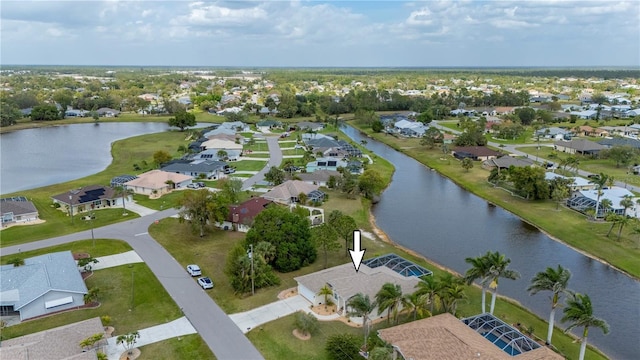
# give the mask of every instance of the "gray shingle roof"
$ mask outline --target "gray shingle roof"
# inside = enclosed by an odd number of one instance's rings
[[[18,310],[50,291],[58,291],[87,294],[87,288],[70,251],[63,251],[25,259],[25,264],[22,266],[4,265],[0,267],[0,304],[5,305],[14,305],[14,309]]]
[[[3,214],[11,212],[15,215],[19,215],[37,213],[39,212],[32,202],[28,201],[2,201],[0,204],[1,213]]]

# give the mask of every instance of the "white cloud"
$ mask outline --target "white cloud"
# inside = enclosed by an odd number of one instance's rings
[[[407,24],[412,25],[432,25],[433,21],[431,14],[431,12],[428,7],[424,7],[416,11],[412,11],[407,20]]]

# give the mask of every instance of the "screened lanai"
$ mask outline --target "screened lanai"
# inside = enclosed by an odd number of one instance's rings
[[[363,264],[371,268],[375,268],[380,266],[384,266],[406,277],[413,276],[419,277],[427,275],[432,275],[432,272],[418,265],[395,254],[388,254],[373,258],[363,261]]]
[[[512,356],[518,355],[525,352],[539,348],[541,345],[524,335],[514,328],[491,314],[486,313],[463,319],[461,321],[508,354]]]

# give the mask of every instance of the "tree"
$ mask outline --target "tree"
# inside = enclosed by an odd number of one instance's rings
[[[473,161],[469,158],[464,157],[466,158],[462,159],[461,164],[462,168],[467,172],[474,166]]]
[[[223,161],[229,160],[228,159],[228,152],[222,149],[217,152],[217,154],[218,160]]]
[[[424,276],[418,284],[416,284],[416,289],[415,293],[421,296],[426,296],[425,301],[429,303],[430,307],[429,313],[433,314],[434,310],[435,304],[439,301],[438,296],[440,285],[439,281],[433,276]]]
[[[283,183],[285,178],[284,172],[273,165],[265,175],[264,178],[270,183],[274,185],[279,185]]]
[[[4,97],[0,97],[0,126],[9,126],[14,124],[23,117],[18,107],[14,102],[8,100]]]
[[[328,222],[329,224],[345,242],[345,256],[349,256],[349,244],[353,239],[353,232],[358,229],[357,225],[354,219],[350,216],[345,214],[338,210],[333,210],[328,217]]]
[[[408,294],[404,294],[406,305],[411,310],[413,320],[416,320],[418,316],[423,317],[428,313],[431,315],[426,309],[427,299],[427,295],[422,295],[416,292]]]
[[[386,282],[376,294],[376,302],[378,305],[378,315],[387,310],[387,320],[389,321],[391,316],[396,324],[398,315],[401,306],[406,305],[406,300],[402,293],[401,285]]]
[[[527,107],[524,107],[520,108],[516,108],[515,113],[522,125],[529,125],[532,123],[536,116],[536,112],[533,108]]]
[[[597,196],[595,212],[595,218],[599,217],[600,198],[602,194],[602,190],[605,186],[606,185],[609,178],[609,176],[603,173],[602,173],[595,175],[590,182],[596,185]]]
[[[58,103],[61,107],[60,114],[60,118],[64,118],[68,107],[72,104],[73,100],[73,93],[67,89],[62,89],[64,90],[59,90],[55,92],[53,96],[53,100]]]
[[[470,284],[477,280],[480,282],[482,291],[482,313],[486,313],[486,293],[489,281],[489,266],[487,262],[487,259],[491,252],[487,252],[485,255],[473,258],[469,257],[465,259],[465,262],[469,263],[472,267],[466,271],[464,278],[467,284]]]
[[[628,145],[622,146],[613,146],[612,148],[603,150],[599,153],[600,157],[611,159],[615,161],[617,169],[621,165],[626,166],[630,164],[638,155],[638,149]]]
[[[371,129],[376,133],[380,133],[383,129],[384,131],[384,126],[382,122],[379,120],[374,120],[371,125]]]
[[[346,333],[344,334],[339,334],[331,335],[326,342],[325,349],[330,360],[352,360],[360,357],[359,352],[360,349],[359,344],[359,339],[355,335]]]
[[[589,296],[585,294],[576,293],[570,295],[567,301],[566,306],[563,311],[564,315],[561,321],[564,322],[570,322],[570,324],[565,331],[565,333],[576,327],[583,327],[583,334],[582,332],[579,360],[583,360],[584,358],[587,342],[589,327],[595,327],[601,329],[605,335],[609,333],[609,327],[606,321],[596,317],[593,314],[593,307]]]
[[[328,297],[333,296],[333,290],[326,284],[319,290],[318,295],[324,296],[324,303],[326,307],[332,303],[330,298]]]
[[[118,344],[122,344],[125,349],[128,353],[130,355],[132,354],[132,350],[134,347],[137,341],[140,337],[139,331],[135,331],[130,333],[122,335],[119,335],[116,340],[117,345]]]
[[[511,261],[511,260],[505,257],[505,255],[498,252],[489,252],[486,256],[487,265],[489,266],[488,273],[488,278],[490,282],[489,286],[492,290],[492,298],[491,302],[490,313],[493,314],[495,306],[495,303],[497,296],[498,283],[500,278],[515,280],[519,278],[520,274],[514,270],[507,269]]]
[[[121,185],[115,187],[115,194],[116,196],[120,196],[122,197],[123,207],[123,215],[127,214],[126,213],[126,201],[129,196],[133,194],[133,190]]]
[[[310,335],[316,332],[318,328],[318,319],[313,315],[300,311],[295,314],[294,327],[304,335]]]
[[[56,106],[52,105],[40,105],[32,108],[30,116],[33,121],[46,121],[57,120],[61,119],[60,114]]]
[[[254,289],[272,286],[280,284],[280,280],[268,263],[272,260],[275,253],[275,247],[271,244],[267,242],[259,242],[253,248],[253,272],[250,256],[245,244],[238,244],[233,248],[228,253],[224,271],[227,276],[232,287],[237,294],[244,294],[252,291],[252,280]]]
[[[444,277],[445,280],[442,280],[443,285],[440,289],[440,293],[439,296],[443,305],[444,310],[450,313],[455,316],[457,309],[457,305],[459,301],[467,298],[464,287],[462,287],[462,284],[452,275],[449,277],[454,279],[453,281],[449,281],[447,276]]]
[[[419,144],[427,146],[429,149],[433,149],[437,143],[442,143],[444,136],[440,130],[435,127],[429,127],[425,132]]]
[[[328,223],[324,223],[311,229],[312,240],[319,250],[322,250],[324,254],[324,268],[326,269],[328,265],[328,252],[330,251],[337,252],[341,247],[341,245],[338,241],[338,234]]]
[[[366,169],[364,173],[359,176],[358,181],[358,186],[359,190],[364,197],[368,199],[372,199],[375,195],[379,195],[384,187],[384,181],[379,173],[375,170],[371,169]]]
[[[98,302],[99,297],[100,289],[96,287],[94,287],[90,289],[89,288],[87,294],[84,295],[84,302],[88,304]]]
[[[240,192],[242,191],[242,180],[235,178],[222,178],[218,183],[221,190],[220,193],[222,196],[226,197],[231,204],[237,204],[239,201]]]
[[[101,341],[104,337],[104,333],[97,333],[93,335],[92,335],[87,338],[83,339],[79,344],[82,349],[88,350],[94,346],[97,342]]]
[[[246,239],[247,244],[255,244],[260,241],[266,241],[272,244],[276,249],[274,258],[270,262],[276,270],[283,272],[291,272],[314,262],[317,256],[317,252],[311,240],[311,235],[309,219],[291,212],[287,208],[278,206],[272,206],[263,211],[255,217],[253,227],[247,232]]]
[[[228,215],[229,210],[228,206],[229,204],[227,199],[219,194],[206,191],[187,191],[180,201],[180,205],[181,209],[179,213],[179,222],[189,221],[195,231],[199,231],[199,236],[202,237],[205,235],[205,229],[208,224],[219,223],[225,220]]]
[[[363,295],[362,293],[358,293],[347,301],[347,312],[348,316],[361,317],[363,322],[364,340],[366,346],[366,341],[368,337],[369,333],[370,320],[369,316],[377,306],[376,303],[371,301],[368,295]]]
[[[555,313],[561,296],[567,292],[568,283],[571,277],[571,272],[560,265],[555,269],[551,267],[547,267],[545,271],[537,273],[531,280],[531,284],[527,289],[530,295],[534,295],[541,291],[548,291],[552,292],[551,303],[551,312],[549,318],[549,323],[546,341],[547,346],[551,344],[554,325]]]
[[[171,155],[167,152],[163,150],[158,150],[160,151],[156,151],[153,155],[153,158],[154,162],[158,168],[163,164],[168,162],[172,159]]]
[[[7,263],[13,265],[13,267],[17,267],[25,265],[25,263],[24,259],[16,257],[17,258],[13,258],[9,259]]]
[[[537,167],[519,167],[511,166],[508,171],[510,180],[517,191],[524,195],[526,199],[547,199],[549,196],[549,185],[545,178],[545,172],[543,168]]]

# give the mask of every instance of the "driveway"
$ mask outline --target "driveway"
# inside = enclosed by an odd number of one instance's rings
[[[300,295],[296,295],[291,297],[268,304],[255,309],[240,313],[232,314],[229,316],[234,323],[245,333],[258,326],[296,312],[302,310],[306,311],[310,309],[311,303]]]
[[[148,234],[148,227],[156,221],[177,214],[178,210],[174,209],[170,209],[150,214],[140,218],[94,229],[95,238],[121,239],[128,242],[151,270],[178,306],[183,309],[185,315],[218,359],[263,359],[262,356],[236,325],[204,291],[197,284],[180,264],[159,244]],[[34,250],[84,239],[91,239],[90,232],[86,231],[40,241],[2,248],[2,255],[9,255],[24,251]]]

